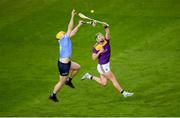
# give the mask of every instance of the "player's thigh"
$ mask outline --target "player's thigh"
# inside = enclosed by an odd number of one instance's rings
[[[70,69],[73,70],[79,70],[80,69],[80,65],[78,63],[71,61],[71,65]]]
[[[103,84],[106,85],[107,83],[108,78],[107,78],[102,74],[100,74],[100,79]]]
[[[109,72],[104,73],[104,76],[110,80],[112,80],[116,79],[112,71],[107,71]]]
[[[102,74],[100,74],[100,77],[101,81],[107,83],[107,78]]]
[[[63,76],[59,75],[59,81],[63,83],[63,85],[66,81],[68,77],[69,76]]]

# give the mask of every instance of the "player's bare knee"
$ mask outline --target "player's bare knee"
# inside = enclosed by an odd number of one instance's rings
[[[101,84],[102,86],[106,86],[107,84],[107,80],[101,78],[102,80],[101,79]]]
[[[66,82],[66,78],[68,77],[60,77],[59,82],[60,83],[64,84]]]
[[[64,84],[65,84],[65,80],[60,80],[59,83]]]
[[[101,84],[104,88],[107,84],[107,82],[102,82]]]
[[[78,70],[82,69],[81,68],[81,66],[79,64]]]
[[[78,63],[77,70],[80,70],[81,68],[81,67]]]

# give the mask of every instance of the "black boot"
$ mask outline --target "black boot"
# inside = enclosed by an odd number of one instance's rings
[[[65,84],[66,85],[72,88],[76,88],[75,87],[72,82],[72,78],[69,77],[66,81]]]
[[[52,93],[49,97],[49,99],[53,101],[54,102],[59,102],[59,101],[56,96],[56,94]]]

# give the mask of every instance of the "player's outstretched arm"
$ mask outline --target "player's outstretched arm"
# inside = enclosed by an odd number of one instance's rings
[[[74,16],[76,15],[76,11],[73,9],[71,13],[71,18],[69,24],[68,23],[67,35],[70,36],[73,28],[74,22]]]
[[[106,24],[108,23],[106,23],[103,25],[106,33],[105,38],[109,40],[110,38],[110,30],[108,26]]]
[[[78,31],[81,26],[83,25],[83,21],[81,19],[78,24],[73,30],[70,35],[70,37],[74,36]]]

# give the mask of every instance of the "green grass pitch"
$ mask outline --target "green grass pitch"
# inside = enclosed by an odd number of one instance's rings
[[[0,116],[180,116],[180,24],[180,0],[0,0],[0,92]],[[48,100],[48,96],[58,79],[58,71],[57,64],[59,47],[55,40],[55,35],[58,31],[67,29],[67,25],[69,21],[72,8],[89,16],[109,23],[111,32],[111,45],[112,49],[111,68],[124,88],[134,92],[135,96],[125,99],[115,90],[110,82],[107,87],[103,88],[93,81],[81,81],[80,78],[85,72],[89,72],[98,75],[96,68],[96,62],[92,61],[91,56],[91,49],[95,42],[94,37],[97,32],[103,32],[103,28],[99,25],[95,28],[88,26],[83,26],[77,34],[72,40],[73,44],[73,60],[78,62],[81,66],[81,70],[73,81],[77,89],[70,89],[66,85],[58,95],[60,102],[56,104]],[[94,14],[89,13],[91,9],[95,10]],[[75,20],[77,25],[78,17]]]

